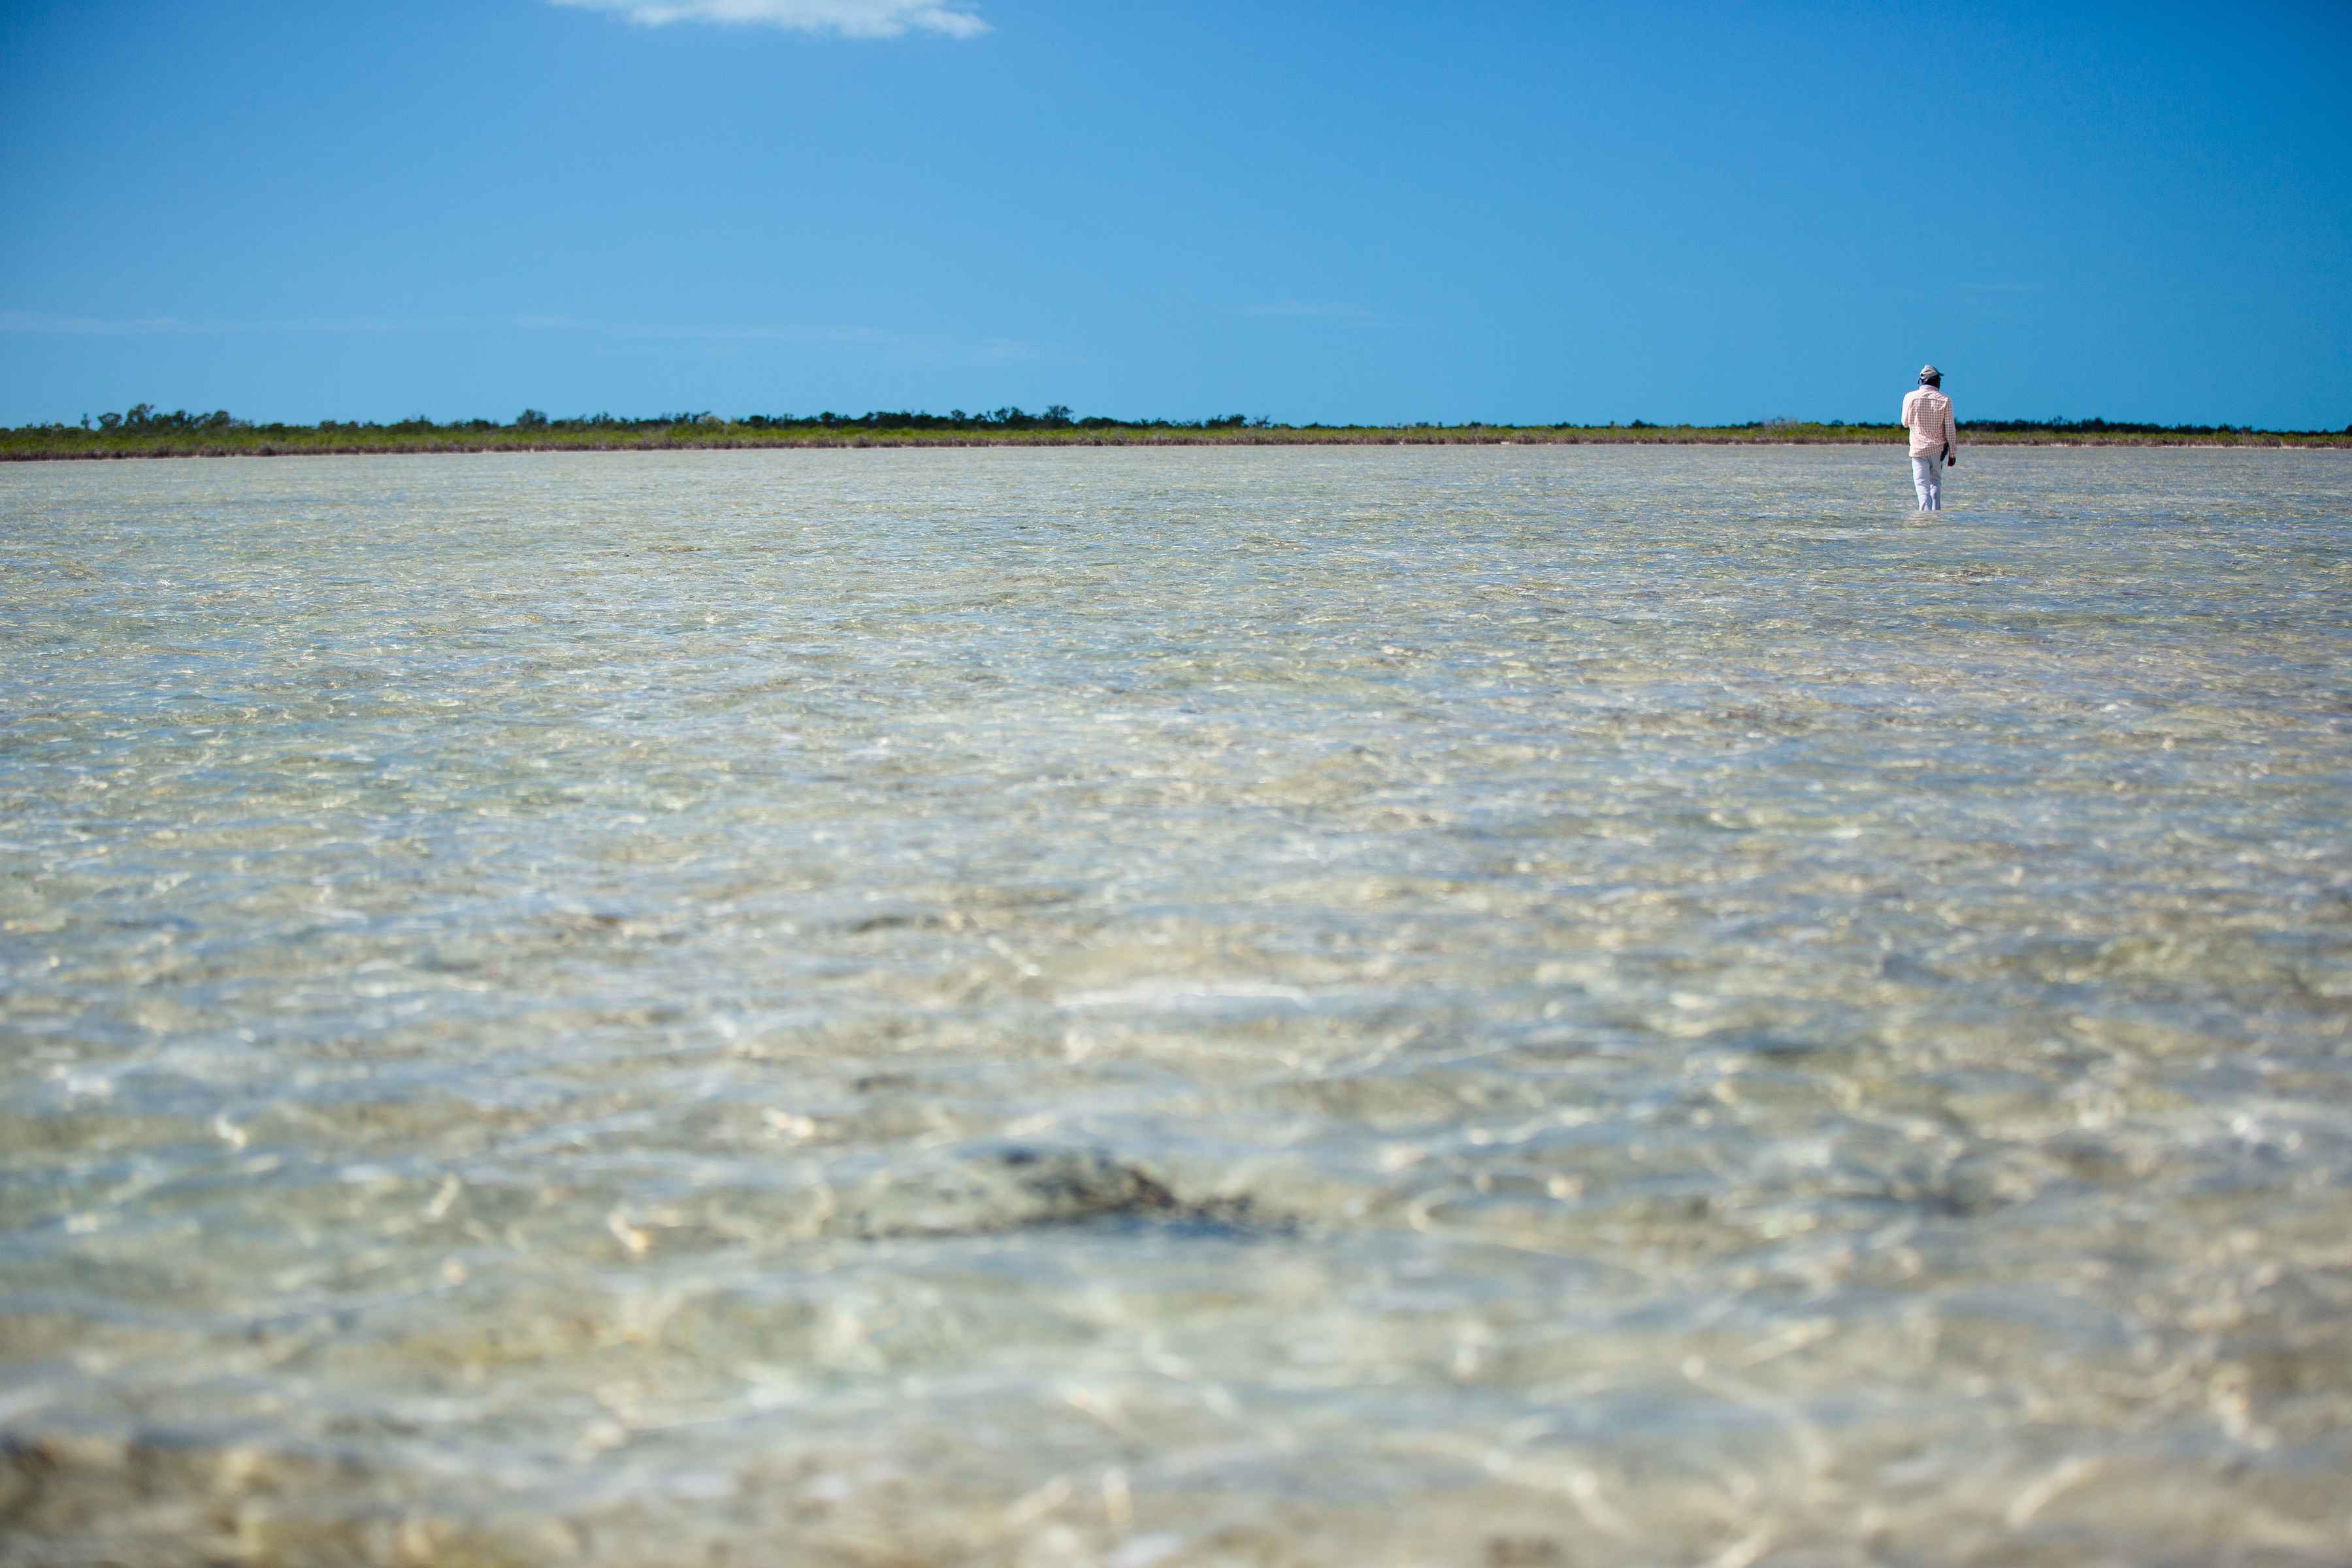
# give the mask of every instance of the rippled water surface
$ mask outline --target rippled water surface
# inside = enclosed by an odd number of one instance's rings
[[[0,1563],[1339,1564],[2324,1563],[2352,1555],[2352,454],[1977,450],[1938,521],[1912,519],[1900,451],[1532,448],[742,453],[16,465],[0,488]]]

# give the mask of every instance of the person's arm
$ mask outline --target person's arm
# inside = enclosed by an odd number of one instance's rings
[[[1948,445],[1948,466],[1957,466],[1958,443],[1956,418],[1953,410],[1953,405],[1948,399],[1944,411],[1945,437]]]

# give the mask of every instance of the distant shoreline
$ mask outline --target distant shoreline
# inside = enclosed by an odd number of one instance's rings
[[[711,422],[614,427],[493,426],[480,429],[317,426],[87,430],[58,426],[0,430],[0,461],[111,460],[137,458],[839,448],[1358,446],[1891,446],[1903,440],[1901,427],[1783,424],[1728,426],[1129,426],[940,429],[802,425],[779,427]],[[1966,446],[2352,449],[2352,433],[2045,428],[1963,429]]]

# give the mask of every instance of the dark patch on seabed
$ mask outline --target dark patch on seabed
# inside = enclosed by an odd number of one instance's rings
[[[1045,1149],[1013,1143],[910,1173],[888,1173],[842,1195],[823,1227],[827,1234],[865,1238],[964,1236],[1110,1222],[1152,1223],[1176,1228],[1234,1232],[1272,1228],[1245,1196],[1188,1201],[1139,1165],[1099,1151]]]

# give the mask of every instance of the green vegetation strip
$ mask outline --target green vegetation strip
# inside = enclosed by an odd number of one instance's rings
[[[1888,444],[1903,438],[1897,426],[1783,420],[1723,426],[1437,424],[1392,426],[1291,426],[1234,415],[1190,422],[1076,417],[1061,406],[1033,415],[1013,407],[984,413],[718,416],[705,412],[633,420],[603,415],[556,420],[530,409],[507,425],[487,420],[439,423],[422,418],[390,423],[251,424],[223,412],[163,414],[143,405],[76,426],[48,425],[0,429],[0,460],[191,457],[781,447],[1011,446],[1615,444],[1619,445]],[[1970,421],[1964,426],[1965,440],[1976,445],[2187,446],[2352,447],[2352,426],[2340,432],[2259,430],[2247,426],[2157,426],[2058,419],[2043,421]]]

